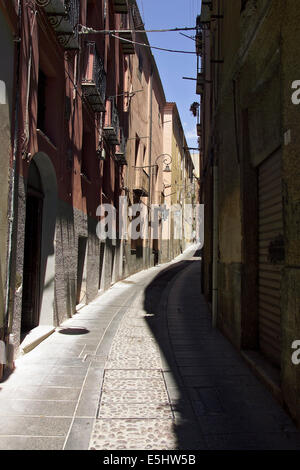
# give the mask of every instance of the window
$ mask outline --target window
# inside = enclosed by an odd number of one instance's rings
[[[39,69],[38,83],[37,98],[38,102],[37,117],[37,129],[38,129],[49,138],[54,145],[58,136],[60,120],[62,118],[65,111],[63,106],[59,107],[59,110],[57,110],[54,97],[60,96],[63,100],[63,95],[59,93],[62,91],[58,87],[56,78],[48,75],[41,69]],[[56,119],[53,119],[54,112],[56,112]]]
[[[40,68],[39,72],[38,87],[38,108],[37,125],[38,129],[39,129],[46,133],[46,123],[45,125],[46,117],[46,96],[47,78],[46,76]]]
[[[139,150],[140,140],[138,136],[136,134],[135,145],[135,166],[137,166],[139,162],[138,160],[139,156]]]
[[[141,53],[139,50],[138,57],[138,67],[137,74],[140,81],[141,81],[142,77],[143,65],[143,58]]]

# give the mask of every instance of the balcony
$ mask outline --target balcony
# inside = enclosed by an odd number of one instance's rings
[[[113,0],[114,9],[115,13],[127,13],[128,11],[127,0]]]
[[[202,56],[203,52],[203,35],[202,31],[197,31],[196,34],[195,40],[196,52],[197,56]]]
[[[126,42],[128,41],[132,41],[134,40],[133,35],[131,31],[127,31],[129,32],[119,32],[120,41],[122,45],[122,49],[124,54],[128,55],[133,54],[135,54],[135,50],[134,46],[135,45],[130,42]],[[125,15],[123,14],[121,18],[121,22],[120,29],[123,30],[129,30],[133,28],[130,25],[130,20],[129,15]]]
[[[120,145],[119,136],[119,118],[117,109],[115,103],[114,99],[111,98],[106,101],[106,108],[105,123],[103,129],[104,136],[108,143],[112,145]]]
[[[201,123],[197,123],[197,136],[200,137],[202,136],[202,128]]]
[[[78,49],[79,45],[78,39],[78,35],[75,29],[79,21],[80,0],[36,0],[37,5],[43,8],[48,16],[49,22],[57,35],[59,43],[66,49]]]
[[[126,154],[126,142],[124,134],[122,129],[120,129],[120,141],[119,145],[116,146],[115,157],[117,162],[121,165],[127,165]]]
[[[82,87],[83,93],[87,101],[88,101],[94,112],[100,112],[105,111],[106,76],[103,60],[99,56],[94,42],[87,42],[84,51],[84,72],[82,80]]]
[[[205,84],[204,73],[202,72],[198,72],[197,75],[196,90],[196,94],[201,95],[204,93],[204,82]]]
[[[143,168],[135,168],[135,172],[136,172],[135,176],[135,180],[133,190],[136,193],[141,197],[148,197],[149,193],[149,176]]]

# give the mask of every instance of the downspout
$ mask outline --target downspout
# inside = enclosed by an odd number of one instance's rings
[[[153,79],[153,71],[151,68],[151,73],[149,83],[150,90],[149,105],[149,152],[148,156],[149,162],[148,161],[149,169],[149,188],[148,195],[149,193],[148,216],[148,225],[147,229],[148,237],[148,245],[149,249],[148,256],[148,266],[150,269],[151,263],[151,230],[149,234],[149,229],[151,222],[151,208],[152,186],[152,169],[151,165],[152,155],[152,113],[153,113],[152,109]]]
[[[218,271],[219,249],[219,222],[218,199],[218,180],[219,182],[217,159],[215,151],[215,148],[213,148],[213,214],[213,255],[212,278],[212,325],[215,329],[217,325],[218,315]],[[220,41],[220,24],[218,24],[218,57],[220,57],[221,46]],[[218,2],[218,16],[221,12],[220,9],[220,0]],[[219,78],[220,74],[218,69],[218,88],[219,86]],[[213,118],[216,119],[216,116]]]
[[[218,309],[218,247],[218,233],[219,229],[218,224],[218,167],[215,161],[214,163],[213,170],[213,255],[212,278],[212,325],[214,329],[217,325]]]

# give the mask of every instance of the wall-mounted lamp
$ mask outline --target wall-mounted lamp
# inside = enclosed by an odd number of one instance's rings
[[[155,163],[151,165],[147,165],[139,167],[135,166],[133,167],[137,169],[139,168],[142,169],[149,168],[158,167],[158,163],[156,162],[160,159],[159,158],[166,156],[166,158],[164,158],[163,162],[165,165],[165,169],[164,167],[163,172],[169,173],[171,172],[170,165],[171,161],[172,163],[172,158],[170,154],[164,153],[159,155],[158,155],[155,160]]]

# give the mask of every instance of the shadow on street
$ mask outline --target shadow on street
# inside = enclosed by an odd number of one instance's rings
[[[150,315],[145,318],[159,346],[163,356],[163,372],[173,412],[174,426],[179,449],[242,450],[300,450],[299,433],[290,418],[275,400],[268,390],[256,379],[240,355],[221,332],[211,327],[211,314],[201,291],[201,254],[198,250],[192,258],[169,266],[158,274],[145,290],[144,308]]]
[[[199,343],[199,338],[197,332],[187,317],[182,317],[183,313],[179,304],[172,300],[172,288],[178,276],[191,267],[195,268],[199,276],[198,288],[200,289],[200,275],[201,263],[200,258],[196,260],[184,260],[169,266],[157,275],[145,290],[144,308],[150,316],[145,318],[159,346],[164,358],[163,372],[166,383],[174,417],[174,431],[176,435],[179,449],[195,449],[203,448],[203,442],[195,413],[189,396],[186,391],[184,382],[178,367],[176,352],[190,350],[194,345],[195,349]],[[198,312],[198,305],[194,294],[193,310]],[[200,257],[200,250],[197,250],[193,257]]]

